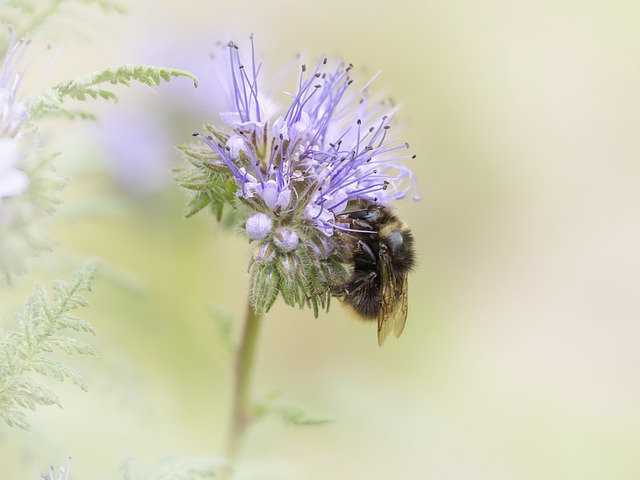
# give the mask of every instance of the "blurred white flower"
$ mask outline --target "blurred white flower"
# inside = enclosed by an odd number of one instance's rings
[[[17,100],[17,91],[20,85],[23,74],[19,69],[19,65],[28,44],[29,43],[22,40],[15,41],[13,30],[10,30],[10,35],[5,56],[2,62],[2,68],[0,71],[0,137],[15,137],[20,128],[29,117],[24,103]]]
[[[12,138],[0,138],[0,203],[3,198],[14,196],[24,192],[29,187],[29,178],[25,172],[15,168],[20,159],[20,149],[17,141]]]
[[[26,46],[26,42],[20,41],[15,41],[13,31],[10,31],[9,43],[0,74],[0,203],[5,198],[21,194],[26,190],[29,184],[29,178],[26,173],[16,168],[21,158],[20,146],[16,138],[19,134],[19,130],[28,118],[27,110],[24,104],[16,99],[16,94],[22,76],[18,67]]]

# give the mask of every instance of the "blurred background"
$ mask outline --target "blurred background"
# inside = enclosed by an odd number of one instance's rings
[[[0,441],[0,478],[22,480],[73,455],[72,479],[113,478],[127,456],[147,470],[167,456],[205,457],[219,455],[227,424],[231,362],[216,332],[214,315],[230,318],[237,336],[246,306],[248,244],[204,214],[185,221],[186,199],[171,180],[170,169],[182,162],[173,145],[191,141],[191,133],[213,120],[210,57],[218,41],[245,40],[253,32],[264,67],[263,83],[303,51],[313,60],[324,54],[352,62],[361,81],[383,70],[375,85],[403,105],[398,119],[417,159],[409,164],[418,178],[422,200],[398,202],[399,213],[412,227],[417,241],[418,267],[410,279],[410,312],[404,335],[378,348],[374,327],[352,321],[335,301],[328,315],[288,308],[280,300],[267,316],[261,338],[255,386],[258,397],[272,392],[336,421],[317,427],[287,427],[276,419],[264,419],[250,434],[240,478],[283,479],[546,479],[640,479],[640,172],[638,131],[640,126],[640,4],[626,1],[334,1],[159,2],[135,0],[125,16],[90,13],[91,22],[70,32],[49,30],[57,55],[43,86],[117,63],[148,63],[190,70],[201,78],[198,90],[184,78],[156,88],[118,88],[119,103],[87,103],[100,117],[98,124],[60,121],[41,126],[60,154],[57,168],[71,180],[51,228],[58,243],[55,252],[36,261],[32,269],[46,278],[64,276],[89,257],[103,260],[87,309],[80,313],[96,327],[99,358],[72,360],[91,386],[88,394],[68,385],[55,385],[65,408],[43,408],[30,415],[33,432],[9,431]]]

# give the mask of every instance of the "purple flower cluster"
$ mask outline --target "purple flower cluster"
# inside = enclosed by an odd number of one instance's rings
[[[390,103],[371,100],[369,94],[371,81],[358,88],[351,79],[352,65],[339,62],[334,64],[324,59],[311,69],[303,65],[300,72],[296,93],[288,94],[289,99],[286,108],[278,108],[275,100],[264,95],[259,80],[261,65],[257,62],[252,38],[250,58],[246,64],[236,43],[229,42],[225,83],[218,89],[227,93],[227,111],[220,113],[220,119],[232,133],[201,138],[230,170],[237,184],[237,196],[255,212],[246,222],[246,233],[250,239],[261,240],[269,236],[275,219],[288,215],[328,236],[346,226],[340,224],[340,216],[350,201],[361,198],[384,204],[403,197],[416,188],[414,175],[401,161],[411,157],[404,152],[408,146],[389,134],[395,109]],[[273,241],[287,251],[296,248],[298,240],[296,230],[277,231]]]

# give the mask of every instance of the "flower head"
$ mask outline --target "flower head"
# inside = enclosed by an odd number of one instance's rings
[[[317,255],[320,238],[335,238],[338,231],[350,230],[340,216],[358,199],[384,204],[404,197],[417,186],[413,174],[402,162],[411,157],[405,153],[408,145],[391,134],[391,126],[397,107],[369,95],[371,81],[358,88],[351,76],[353,65],[342,62],[330,62],[325,57],[313,67],[301,66],[295,92],[286,94],[286,101],[274,101],[265,95],[260,80],[261,64],[257,62],[252,37],[250,53],[246,59],[236,43],[227,43],[225,75],[216,91],[223,92],[226,109],[218,114],[223,128],[211,128],[211,136],[196,135],[211,149],[211,159],[198,165],[217,173],[225,170],[236,186],[234,195],[250,213],[245,231],[249,239],[273,246],[257,249],[254,265],[263,270],[253,278],[274,278],[272,272],[278,272],[281,280],[276,292],[299,281],[307,298],[326,288],[323,281],[315,282],[311,279],[323,275],[320,263],[344,258],[339,254]],[[336,237],[328,251],[339,250],[340,239]],[[336,265],[324,273],[331,277]],[[295,299],[289,303],[305,303]]]
[[[274,102],[263,95],[259,81],[260,66],[256,60],[252,41],[250,62],[245,63],[236,44],[231,41],[228,46],[228,77],[221,91],[227,91],[230,111],[220,112],[220,119],[232,131],[214,137],[202,138],[231,171],[238,186],[237,196],[257,209],[264,209],[277,216],[293,210],[303,212],[306,222],[326,235],[331,235],[336,227],[336,218],[346,207],[349,201],[361,198],[383,203],[402,198],[415,186],[415,180],[409,168],[398,161],[410,158],[401,152],[408,146],[389,135],[395,107],[384,103],[371,105],[368,92],[371,81],[361,88],[354,87],[350,74],[353,66],[340,62],[331,65],[325,58],[312,69],[302,66],[296,93],[290,94],[288,108],[277,110]]]

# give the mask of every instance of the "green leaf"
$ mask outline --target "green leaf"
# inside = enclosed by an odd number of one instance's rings
[[[295,404],[286,401],[279,398],[275,395],[271,395],[262,403],[255,407],[255,413],[257,417],[263,417],[269,415],[274,415],[281,419],[285,424],[296,425],[301,425],[305,426],[326,424],[333,421],[333,419],[325,416],[321,416],[309,413],[303,408]]]
[[[129,64],[108,68],[104,70],[95,72],[73,79],[62,82],[46,90],[33,98],[26,105],[32,119],[54,112],[65,111],[62,107],[63,101],[68,98],[83,101],[90,97],[94,99],[99,97],[108,100],[117,100],[116,94],[99,86],[105,84],[117,85],[117,84],[129,86],[132,81],[151,86],[158,86],[164,81],[168,82],[172,77],[189,77],[197,87],[197,78],[185,71],[146,65],[136,65]]]
[[[234,206],[236,199],[237,186],[233,177],[227,168],[224,170],[212,169],[207,166],[196,166],[196,164],[183,168],[173,170],[174,178],[179,185],[188,190],[191,191],[186,218],[190,217],[207,207],[215,215],[217,220],[221,220],[224,207],[226,204]]]
[[[54,392],[37,381],[38,375],[51,376],[59,380],[69,379],[85,391],[87,388],[86,382],[77,372],[52,356],[58,352],[75,353],[83,355],[95,355],[95,349],[89,344],[77,338],[70,336],[70,333],[94,333],[93,329],[88,323],[71,313],[75,309],[87,306],[83,293],[91,290],[91,284],[97,268],[97,261],[91,261],[75,273],[70,282],[54,281],[51,295],[40,283],[36,285],[33,292],[27,299],[22,311],[16,314],[17,332],[7,332],[0,328],[0,416],[7,425],[28,429],[28,423],[21,409],[34,409],[39,406],[60,404],[58,397]]]

